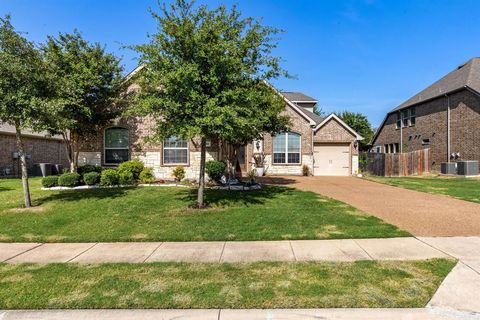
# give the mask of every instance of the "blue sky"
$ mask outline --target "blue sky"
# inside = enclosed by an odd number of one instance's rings
[[[280,90],[301,91],[318,99],[325,112],[348,110],[365,113],[375,126],[380,124],[386,112],[470,58],[480,55],[480,1],[476,0],[401,0],[254,0],[221,1],[217,0],[197,0],[211,6],[238,3],[244,15],[262,18],[265,24],[286,30],[276,54],[285,58],[284,67],[298,79],[283,79],[274,83]],[[11,13],[14,25],[20,30],[28,33],[28,38],[35,41],[44,41],[47,34],[70,31],[77,27],[87,39],[104,43],[108,50],[123,56],[123,62],[127,71],[136,67],[135,54],[127,50],[121,50],[122,44],[137,44],[145,42],[147,33],[155,32],[155,25],[147,11],[147,7],[156,7],[156,0],[0,0],[0,15]]]

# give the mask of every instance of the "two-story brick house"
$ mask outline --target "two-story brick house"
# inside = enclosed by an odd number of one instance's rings
[[[388,113],[378,130],[372,141],[372,152],[391,153],[412,151],[426,148],[430,148],[432,156],[432,170],[439,171],[441,162],[464,160],[480,160],[480,58],[473,58],[400,105]]]
[[[254,154],[264,155],[266,172],[270,175],[301,175],[303,166],[307,165],[313,175],[350,175],[358,172],[358,140],[363,138],[336,116],[320,117],[313,112],[317,100],[300,93],[292,92],[280,93],[285,101],[285,113],[289,115],[291,120],[291,130],[274,136],[267,134],[259,141],[253,141],[239,149],[237,168],[244,174],[254,167]],[[115,166],[119,163],[131,159],[140,159],[149,167],[153,168],[157,178],[170,179],[174,168],[179,165],[184,166],[188,179],[197,179],[199,174],[200,152],[198,143],[174,137],[167,139],[161,143],[147,143],[146,138],[151,134],[154,123],[146,118],[128,118],[119,120],[100,130],[95,138],[84,142],[79,157],[79,164],[92,164],[104,166]],[[221,141],[208,140],[207,145],[207,161],[211,159],[226,160],[232,149]]]

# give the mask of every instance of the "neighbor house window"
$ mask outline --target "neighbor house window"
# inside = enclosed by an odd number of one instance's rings
[[[396,143],[394,144],[395,148],[395,153],[399,153],[400,151],[399,143]]]
[[[163,164],[188,164],[188,145],[187,140],[182,139],[174,136],[164,139],[163,156]]]
[[[118,164],[125,161],[129,161],[129,134],[128,129],[117,127],[105,129],[104,147],[105,159],[105,164]]]
[[[407,109],[402,111],[403,127],[408,127],[409,123],[409,110]]]
[[[396,127],[398,130],[401,126],[402,121],[401,120],[401,112],[397,112],[396,117]]]
[[[273,139],[273,164],[301,164],[300,155],[300,135],[293,133],[283,133],[276,135]]]
[[[410,110],[410,125],[413,126],[415,125],[416,121],[416,108],[414,107],[413,106]]]

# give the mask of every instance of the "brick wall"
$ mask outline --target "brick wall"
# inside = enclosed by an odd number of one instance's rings
[[[396,114],[389,114],[384,125],[373,144],[374,147],[378,145],[382,146],[393,143],[400,143],[400,133],[402,130],[403,142],[403,152],[408,152],[426,148],[430,148],[432,153],[432,171],[440,171],[440,163],[448,161],[447,148],[447,97],[440,97],[416,106],[416,126],[406,127],[401,130],[396,128]],[[451,152],[459,152],[463,160],[480,160],[480,98],[467,90],[463,90],[450,96],[451,118]],[[423,143],[426,139],[430,140],[428,144]]]
[[[61,164],[68,168],[68,162],[64,145],[62,141],[53,139],[30,137],[24,137],[24,144],[26,153],[32,157],[27,161],[30,173],[35,163],[44,163]],[[1,148],[0,157],[0,176],[4,175],[4,169],[9,167],[14,176],[18,173],[19,164],[17,159],[13,159],[12,154],[18,151],[16,143],[16,139],[14,135],[0,133],[0,144]]]

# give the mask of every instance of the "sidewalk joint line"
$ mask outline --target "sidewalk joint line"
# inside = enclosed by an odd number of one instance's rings
[[[95,243],[91,246],[82,252],[72,258],[67,261],[67,263],[71,262],[72,261],[85,253],[94,247],[99,243],[97,242]]]
[[[224,252],[226,245],[226,243],[228,242],[224,241],[222,249],[218,262],[220,263],[222,260]]]
[[[446,255],[455,259],[456,260],[460,261],[461,259],[458,258],[453,255],[446,252],[420,239],[415,236],[412,238],[414,238],[420,242],[423,243],[428,246],[440,252],[441,252]]]
[[[371,260],[375,260],[360,244],[355,240],[357,239],[352,239],[357,245]]]
[[[142,263],[145,263],[159,248],[166,242],[161,242],[148,256],[144,259]]]
[[[289,243],[294,259],[294,261],[298,261],[298,260],[295,253],[292,245],[292,241],[290,240],[289,239]]]
[[[220,320],[221,318],[221,313],[222,309],[219,309],[218,313],[218,317],[217,320]]]
[[[40,244],[29,249],[21,252],[22,253],[19,253],[1,262],[7,262],[21,255],[31,251],[40,247],[43,245],[44,245],[44,243],[40,243]]]
[[[480,272],[479,272],[473,268],[468,264],[462,260],[459,260],[459,264],[460,263],[467,267],[479,275],[480,275]]]

